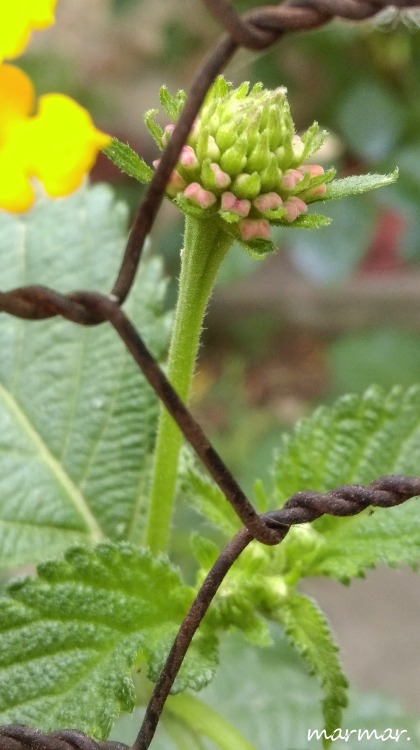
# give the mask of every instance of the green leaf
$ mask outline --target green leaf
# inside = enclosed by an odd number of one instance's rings
[[[270,240],[258,239],[247,241],[237,240],[250,257],[255,260],[261,260],[268,254],[276,251],[276,247],[274,243]]]
[[[189,452],[184,451],[182,463],[180,467],[180,485],[183,496],[187,502],[215,526],[220,529],[229,537],[233,536],[241,527],[241,523],[236,514],[222,492],[209,477],[202,472]]]
[[[153,393],[110,326],[82,327],[60,319],[32,322],[2,315],[0,321],[1,360],[0,366],[0,566],[10,567],[40,560],[61,551],[74,541],[95,543],[103,538],[141,540],[146,505],[145,488],[153,446],[158,404]],[[22,216],[0,215],[0,277],[3,290],[37,282],[67,292],[81,287],[107,292],[113,285],[125,244],[127,208],[114,200],[110,188],[96,185],[59,201],[40,200],[32,211]],[[126,308],[158,358],[166,351],[170,322],[162,307],[166,288],[158,259],[144,259]]]
[[[420,386],[415,386],[407,390],[397,387],[387,393],[379,388],[371,388],[362,396],[353,395],[340,398],[333,407],[320,407],[311,417],[300,422],[291,436],[284,436],[274,466],[277,503],[281,504],[295,492],[306,489],[324,492],[344,484],[365,484],[380,476],[389,474],[418,475],[420,462]],[[312,550],[308,549],[307,560],[300,558],[299,564],[302,575],[329,575],[345,582],[352,577],[362,575],[365,569],[380,563],[417,565],[420,557],[420,518],[418,501],[412,500],[399,507],[388,509],[376,509],[373,514],[365,512],[351,518],[334,518],[326,515],[311,525],[317,533]],[[293,569],[295,555],[293,551],[294,537],[293,530],[283,544],[285,553],[289,555],[288,568]]]
[[[304,144],[304,151],[302,157],[302,162],[307,160],[311,156],[319,150],[328,137],[328,132],[320,129],[318,123],[314,122],[302,136],[302,141]]]
[[[216,560],[220,551],[217,545],[211,540],[201,536],[196,531],[191,535],[190,544],[192,553],[202,569],[209,570]]]
[[[0,723],[24,723],[47,731],[73,726],[97,738],[106,738],[113,722],[120,712],[134,708],[134,689],[130,674],[134,666],[147,662],[150,676],[154,679],[161,668],[172,640],[192,600],[193,591],[183,584],[178,573],[165,557],[153,558],[149,551],[135,548],[126,543],[103,543],[94,549],[78,546],[67,551],[64,561],[52,561],[39,566],[37,578],[25,578],[9,585],[6,596],[0,599],[0,666],[2,678],[0,688]],[[198,689],[211,679],[216,665],[215,640],[201,629],[189,651],[174,687],[175,692],[188,686]]]
[[[155,109],[151,109],[146,112],[144,116],[144,122],[150,134],[161,151],[162,149],[162,140],[164,132],[160,126],[156,122],[154,118],[159,111]]]
[[[376,174],[356,175],[345,178],[339,179],[327,184],[327,190],[324,196],[319,198],[320,201],[334,200],[353,195],[361,194],[372,190],[390,185],[396,181],[398,177],[398,169],[395,169],[393,172],[386,175]]]
[[[186,99],[186,95],[183,90],[179,90],[175,96],[171,95],[165,86],[162,86],[160,90],[160,102],[165,112],[172,123],[176,122],[180,115],[184,106]]]
[[[281,627],[271,627],[273,646],[265,649],[257,649],[247,646],[240,634],[234,633],[225,636],[221,645],[221,657],[219,670],[213,682],[200,694],[200,698],[239,728],[242,734],[260,750],[291,749],[307,748],[307,731],[310,726],[322,726],[322,716],[320,708],[320,689],[315,679],[310,677],[302,660],[287,641]]]
[[[120,169],[131,177],[144,184],[149,183],[153,176],[153,169],[146,164],[143,159],[126,144],[122,143],[118,139],[113,138],[112,143],[104,151],[110,160]]]
[[[338,727],[342,726],[342,710],[348,704],[347,695],[348,682],[342,670],[337,654],[338,648],[334,641],[326,618],[311,599],[303,595],[295,593],[288,596],[284,603],[278,610],[278,621],[284,626],[286,635],[292,645],[304,659],[311,673],[317,677],[321,685],[323,692],[322,704],[325,730],[330,734]]]
[[[316,229],[326,227],[332,223],[332,219],[323,215],[315,214],[305,214],[298,217],[295,221],[290,224],[290,228],[312,229]],[[283,223],[282,226],[288,227]]]

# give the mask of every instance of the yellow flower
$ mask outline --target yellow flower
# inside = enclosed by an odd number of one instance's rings
[[[0,207],[13,212],[22,212],[30,208],[34,200],[33,177],[41,182],[47,194],[53,197],[65,196],[75,190],[81,183],[85,174],[93,165],[98,151],[110,144],[110,137],[96,129],[88,113],[71,99],[61,94],[46,94],[39,99],[38,110],[34,115],[35,94],[31,81],[20,69],[10,65],[0,65]]]
[[[17,0],[10,2],[6,0],[2,0],[0,11],[0,62],[6,58],[11,58],[21,54],[28,43],[32,30],[43,29],[54,23],[54,12],[57,0]]]
[[[93,165],[98,151],[110,144],[110,137],[96,129],[88,113],[71,99],[61,94],[49,94],[40,98],[37,111],[35,111],[35,95],[32,83],[24,73],[14,66],[1,64],[4,59],[18,56],[28,43],[32,30],[45,28],[54,23],[54,12],[57,0],[16,0],[12,2],[0,1],[0,208],[15,212],[24,211],[31,207],[35,197],[33,182],[34,178],[41,182],[48,196],[57,197],[67,195],[77,188]]]

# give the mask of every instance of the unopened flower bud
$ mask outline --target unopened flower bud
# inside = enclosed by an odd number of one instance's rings
[[[303,180],[304,176],[300,170],[294,169],[288,169],[284,174],[281,180],[280,186],[284,190],[288,192],[294,190],[299,183]]]
[[[198,167],[199,163],[193,148],[191,146],[185,145],[182,149],[180,154],[179,161],[182,166],[185,169],[190,171],[194,170]]]
[[[246,156],[243,152],[243,145],[238,138],[237,144],[231,147],[226,151],[222,155],[220,163],[223,170],[227,172],[232,176],[239,174],[245,167],[247,160]]]
[[[251,208],[251,202],[245,199],[241,200],[236,197],[233,193],[229,192],[224,192],[221,197],[221,207],[222,211],[230,213],[236,215],[240,217],[247,217]]]
[[[204,189],[197,183],[191,183],[183,192],[183,196],[188,199],[193,203],[198,206],[204,209],[208,208],[216,202],[216,198],[214,194]]]
[[[212,191],[216,191],[225,190],[231,184],[231,179],[227,173],[223,171],[217,163],[210,163],[207,159],[203,164],[201,171],[201,181],[205,188]]]
[[[178,164],[167,185],[167,193],[175,198],[183,210],[197,217],[201,208],[204,218],[212,217],[242,242],[261,242],[269,239],[269,223],[290,225],[308,210],[306,204],[325,195],[326,184],[333,176],[332,171],[325,175],[321,166],[302,164],[303,158],[315,152],[324,137],[315,123],[302,138],[296,134],[284,88],[267,91],[259,83],[251,88],[246,83],[235,89],[220,76],[210,89],[180,155]],[[173,129],[170,125],[165,128],[163,143],[169,140]]]
[[[171,123],[167,125],[166,125],[164,129],[164,132],[162,138],[162,145],[165,147],[168,143],[172,135],[175,125]]]
[[[269,193],[260,195],[252,202],[256,209],[262,213],[268,211],[274,210],[280,208],[283,204],[282,198],[278,194],[274,192]]]
[[[292,223],[300,215],[307,212],[308,208],[305,202],[296,196],[291,196],[293,197],[288,198],[284,205],[285,210],[286,208],[285,218],[287,222]]]
[[[232,121],[225,123],[218,128],[215,134],[215,141],[218,147],[221,151],[225,151],[233,146],[237,140],[238,134],[237,127],[236,129],[235,124]]]
[[[261,180],[257,172],[252,173],[254,174],[241,174],[236,177],[233,183],[232,188],[233,193],[239,198],[246,198],[251,200],[257,196],[260,192],[261,186]]]
[[[292,147],[294,159],[297,164],[302,159],[304,151],[304,145],[300,136],[296,135],[292,137]]]
[[[254,220],[246,219],[240,222],[240,232],[242,240],[247,241],[257,239],[264,239],[266,240],[270,238],[270,226],[268,220],[264,219]]]

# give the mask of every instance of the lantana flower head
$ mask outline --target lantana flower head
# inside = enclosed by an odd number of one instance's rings
[[[186,214],[216,219],[225,230],[254,251],[265,252],[273,247],[270,241],[270,224],[301,227],[321,225],[325,217],[306,216],[309,203],[324,198],[328,183],[336,175],[334,170],[325,171],[321,165],[306,162],[321,146],[327,135],[316,123],[301,137],[296,133],[286,95],[286,89],[265,90],[260,83],[251,88],[246,83],[235,89],[220,76],[212,86],[191,131],[167,186],[167,194]],[[146,123],[159,146],[163,148],[170,138],[174,125],[170,124],[163,130],[155,123],[153,110],[146,117]],[[161,93],[161,101],[169,116],[179,115],[186,100],[182,91],[172,99],[164,88]]]
[[[210,220],[215,230],[224,232],[240,242],[251,255],[258,257],[276,248],[270,237],[270,225],[308,229],[326,226],[332,222],[328,216],[308,212],[308,205],[318,201],[323,202],[359,194],[391,184],[397,179],[398,169],[389,175],[377,174],[357,175],[335,180],[335,169],[326,170],[313,161],[313,157],[328,136],[315,122],[301,137],[296,133],[286,96],[286,89],[265,90],[261,83],[250,88],[247,82],[235,89],[220,76],[210,88],[166,186],[166,195],[188,215],[204,221]],[[182,90],[174,97],[162,86],[159,99],[171,122],[164,129],[154,120],[158,110],[150,110],[145,116],[146,125],[159,148],[163,150],[169,142],[177,120],[187,100]],[[114,138],[105,153],[118,167],[139,181],[147,184],[153,178],[153,170],[127,145]]]
[[[35,199],[34,180],[40,182],[50,197],[59,197],[67,195],[79,187],[85,175],[93,165],[99,150],[105,148],[111,141],[109,136],[96,129],[88,113],[69,97],[59,94],[47,94],[40,98],[37,107],[32,82],[25,73],[13,65],[0,64],[0,208],[13,212],[23,212],[31,207]],[[44,28],[54,22],[54,9],[56,0],[22,0],[14,4],[3,3],[0,13],[0,57],[11,57],[21,52],[30,35],[32,29]]]

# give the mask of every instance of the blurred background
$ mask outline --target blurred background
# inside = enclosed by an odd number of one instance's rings
[[[326,166],[333,163],[341,177],[353,173],[401,171],[398,183],[386,189],[326,206],[325,213],[333,217],[333,226],[314,232],[279,230],[276,239],[280,252],[261,262],[251,261],[239,247],[229,253],[208,316],[194,395],[194,409],[224,457],[248,491],[255,476],[267,477],[267,459],[281,434],[320,403],[329,403],[343,392],[364,390],[370,383],[408,385],[419,380],[420,362],[420,74],[420,15],[397,16],[391,10],[373,22],[353,24],[338,21],[317,32],[290,35],[271,51],[257,55],[240,51],[225,73],[233,83],[261,81],[270,88],[286,84],[297,129],[304,130],[316,119],[331,135],[322,154]],[[198,0],[59,0],[56,27],[36,36],[22,63],[36,82],[38,93],[57,90],[70,94],[90,110],[98,126],[128,143],[150,163],[156,156],[154,145],[143,125],[143,112],[158,105],[159,86],[164,83],[172,91],[188,87],[206,51],[219,35],[219,29]],[[381,689],[401,699],[407,709],[420,709],[419,676],[420,672],[419,579],[412,572],[378,570],[348,589],[327,581],[313,581],[307,587],[323,605],[336,631],[348,674],[359,687]],[[163,254],[171,282],[167,303],[174,301],[182,232],[182,216],[169,204],[164,206],[153,232],[153,251]],[[92,178],[111,182],[118,196],[135,209],[143,188],[119,173],[104,157],[100,159]],[[236,0],[239,11],[266,3],[257,0]]]

